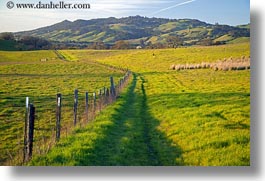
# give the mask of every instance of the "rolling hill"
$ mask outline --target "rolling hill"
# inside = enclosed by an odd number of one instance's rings
[[[204,39],[210,39],[214,41],[223,41],[222,44],[242,37],[250,37],[250,32],[249,25],[232,26],[215,24],[211,24],[194,19],[174,19],[152,18],[137,16],[130,16],[132,17],[116,18],[112,17],[108,18],[87,20],[77,20],[72,22],[67,20],[61,22],[53,25],[29,31],[19,32],[15,33],[16,36],[34,36],[46,39],[50,41],[65,42],[83,42],[87,43],[92,42],[98,42],[102,41],[108,44],[112,44],[119,40],[126,40],[130,43],[136,45],[150,42],[154,44],[157,43],[165,43],[168,36],[179,36],[185,45],[192,45],[197,43]]]

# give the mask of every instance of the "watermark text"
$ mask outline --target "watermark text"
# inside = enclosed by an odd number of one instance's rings
[[[15,3],[12,1],[8,1],[6,5],[7,8],[10,9],[16,8],[19,9],[90,9],[90,4],[86,3],[66,3],[63,1],[55,2],[51,1],[48,3],[43,3],[40,1],[37,3]]]

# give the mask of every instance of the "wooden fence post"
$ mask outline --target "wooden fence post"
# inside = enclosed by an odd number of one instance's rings
[[[74,127],[76,125],[77,121],[77,114],[78,100],[78,91],[79,90],[75,89],[74,94]]]
[[[103,106],[105,107],[107,103],[106,102],[106,98],[107,100],[106,95],[106,87],[104,87],[103,90]]]
[[[33,145],[34,129],[35,112],[35,108],[33,104],[30,104],[29,107],[29,118],[28,127],[27,144],[27,152],[25,161],[28,162],[32,157]]]
[[[93,116],[95,116],[96,112],[96,93],[94,91],[93,96]]]
[[[27,140],[28,130],[29,114],[29,97],[26,97],[26,105],[25,114],[24,129],[24,142],[23,157],[23,163],[27,162],[26,161],[27,153]]]
[[[99,103],[98,102],[99,105],[99,111],[101,111],[102,107],[102,90],[100,88],[99,93],[99,101],[98,99]]]
[[[124,79],[120,78],[119,85],[119,94],[122,90],[123,86],[123,80]]]
[[[85,113],[87,123],[88,121],[88,110],[89,106],[88,101],[89,101],[88,92],[86,92],[85,95]]]
[[[103,87],[103,95],[106,96],[106,87]]]
[[[59,92],[57,95],[57,99],[56,114],[56,141],[59,141],[60,137],[61,123],[61,108],[62,96]]]
[[[106,104],[109,104],[110,100],[110,95],[109,88],[107,88],[105,93],[106,99]]]
[[[111,85],[110,90],[111,96],[113,96],[113,99],[116,95],[115,89],[114,80],[112,76],[111,75],[110,80]]]

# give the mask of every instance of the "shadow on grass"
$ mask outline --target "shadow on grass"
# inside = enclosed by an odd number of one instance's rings
[[[245,100],[250,99],[250,93],[236,92],[221,93],[217,92],[203,93],[199,93],[195,92],[197,93],[187,93],[169,94],[171,93],[152,95],[154,96],[148,98],[152,101],[149,102],[156,102],[156,104],[159,104],[164,105],[168,108],[179,108],[177,109],[186,108],[194,108],[206,105],[211,106],[209,107],[220,105],[218,106],[225,105],[233,105],[246,106],[250,104],[250,102]],[[212,115],[215,116],[219,116],[217,115]]]
[[[56,154],[52,156],[44,158],[44,163],[41,158],[34,161],[33,165],[37,164],[50,165],[76,165],[83,166],[87,165],[100,166],[137,166],[182,165],[182,150],[166,138],[165,134],[157,130],[160,123],[160,121],[155,119],[149,112],[149,109],[147,105],[147,97],[145,93],[144,79],[134,74],[132,83],[125,93],[121,95],[116,103],[115,110],[112,107],[112,112],[111,116],[104,117],[104,113],[97,118],[87,129],[80,129],[76,131],[74,136],[68,138],[68,141],[59,143],[56,150],[52,154]],[[100,123],[100,121],[104,121],[105,118],[109,124]],[[98,127],[99,131],[95,131]]]
[[[168,140],[164,134],[155,128],[161,123],[150,115],[147,104],[147,97],[145,93],[144,82],[143,77],[139,80],[134,74],[133,81],[126,94],[122,95],[119,99],[125,99],[120,105],[119,108],[116,108],[115,113],[111,117],[112,125],[107,128],[104,132],[105,137],[102,139],[96,140],[93,149],[83,150],[84,152],[88,151],[89,153],[75,161],[75,165],[122,165],[131,166],[144,165],[148,166],[163,165],[181,165],[181,161],[176,161],[181,159],[181,148],[172,146],[171,140]],[[137,81],[141,81],[141,85],[137,87]]]
[[[213,92],[208,93],[190,93],[168,94],[160,94],[148,97],[150,102],[151,102],[153,106],[161,106],[166,109],[169,110],[169,109],[178,110],[181,112],[181,109],[185,109],[186,112],[188,108],[191,113],[195,112],[200,109],[202,112],[200,116],[201,118],[216,119],[223,121],[223,127],[226,129],[250,129],[249,125],[244,123],[244,120],[249,120],[249,114],[244,110],[238,110],[238,108],[246,108],[250,106],[250,94],[242,92],[229,92],[225,93]],[[225,114],[235,114],[235,110],[242,120],[233,120],[227,118]],[[218,107],[218,110],[204,109],[207,107],[213,108],[214,107]],[[227,109],[223,107],[231,107]]]

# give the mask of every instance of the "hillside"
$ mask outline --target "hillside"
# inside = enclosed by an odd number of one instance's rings
[[[202,40],[207,39],[214,41],[219,39],[225,41],[222,44],[240,37],[250,37],[250,31],[249,26],[245,25],[235,27],[226,25],[212,24],[193,19],[174,19],[152,18],[137,16],[132,16],[130,17],[120,18],[120,19],[112,17],[108,18],[87,20],[77,20],[72,22],[67,20],[53,25],[29,31],[15,33],[16,36],[34,36],[47,39],[47,40],[61,42],[82,42],[89,43],[102,41],[108,44],[112,44],[119,40],[128,40],[132,44],[136,45],[147,44],[150,42],[153,44],[166,42],[168,36],[177,36],[182,40],[184,45],[191,45],[196,44]],[[230,38],[221,38],[224,36]]]

